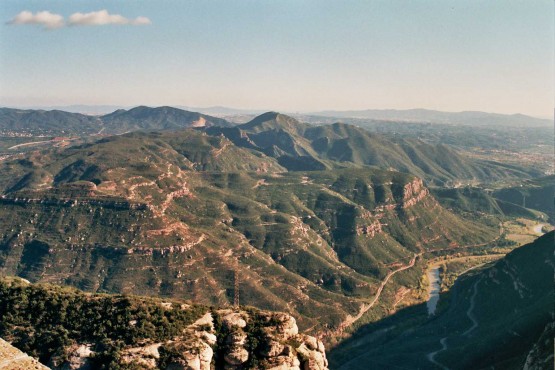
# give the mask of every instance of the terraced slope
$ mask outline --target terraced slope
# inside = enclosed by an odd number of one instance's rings
[[[288,172],[274,159],[258,151],[236,146],[224,137],[188,130],[177,133],[135,133],[101,140],[97,143],[31,154],[23,158],[2,163],[0,184],[3,194],[0,199],[0,267],[3,274],[18,275],[30,280],[72,285],[86,290],[142,294],[188,298],[200,303],[225,305],[233,300],[235,276],[239,277],[240,303],[291,313],[299,319],[299,326],[317,331],[327,327],[341,327],[350,316],[355,317],[376,294],[389,273],[409,263],[418,253],[436,248],[451,248],[493,240],[498,234],[496,226],[462,219],[441,207],[418,178],[411,175],[362,167],[330,171]],[[417,272],[414,279],[406,284],[418,284]],[[320,319],[325,310],[326,320]]]

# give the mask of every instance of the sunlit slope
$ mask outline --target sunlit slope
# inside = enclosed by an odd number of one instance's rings
[[[31,280],[70,284],[87,290],[136,293],[189,298],[199,302],[223,304],[232,301],[235,271],[239,272],[242,303],[289,312],[298,316],[301,326],[339,325],[346,315],[358,312],[360,298],[371,297],[388,272],[410,261],[416,254],[426,250],[476,244],[494,239],[498,233],[495,223],[488,225],[461,219],[440,206],[419,179],[411,175],[368,168],[340,169],[332,171],[288,172],[274,159],[258,151],[239,147],[224,137],[188,130],[175,133],[136,133],[104,139],[92,144],[30,154],[26,157],[2,163],[2,175],[0,267],[5,274],[20,275]],[[323,309],[328,313],[324,323],[319,316]]]
[[[208,128],[207,132],[214,135],[223,134],[237,145],[262,152],[277,159],[279,163],[290,170],[319,170],[338,167],[368,165],[410,173],[425,179],[441,183],[450,180],[467,180],[488,181],[510,177],[528,177],[538,174],[524,168],[497,163],[472,159],[460,154],[450,147],[442,144],[429,144],[416,139],[393,139],[369,132],[356,126],[339,123],[320,126],[312,126],[298,121],[291,117],[278,113],[270,112],[262,115],[245,124],[229,128],[216,127]]]
[[[145,130],[175,130],[193,127],[230,126],[231,124],[223,119],[181,109],[166,106],[153,108],[144,106],[140,106],[127,110],[121,109],[103,116],[94,116],[77,113],[72,113],[59,110],[43,110],[0,108],[0,131],[14,133],[37,135],[66,136],[85,136],[97,134],[107,135],[114,134],[120,134],[132,131]]]

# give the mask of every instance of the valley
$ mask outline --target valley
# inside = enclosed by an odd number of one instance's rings
[[[506,258],[507,253],[552,229],[550,211],[541,200],[554,184],[537,168],[528,168],[525,162],[512,164],[468,156],[456,147],[412,138],[400,138],[341,123],[315,126],[276,112],[265,113],[242,125],[180,109],[138,107],[93,119],[56,111],[56,119],[91,124],[90,133],[72,132],[76,137],[55,139],[44,142],[10,144],[0,165],[0,275],[18,276],[34,283],[71,286],[96,294],[144,295],[230,309],[238,299],[241,306],[283,312],[294,317],[301,331],[323,342],[328,350],[330,368],[355,368],[369,360],[384,363],[374,352],[363,350],[372,342],[392,339],[402,329],[406,334],[444,318],[448,305],[445,296],[458,297],[458,281]],[[439,348],[426,352],[423,361],[443,368],[443,359],[461,338],[437,337]],[[471,322],[459,337],[465,338],[479,329],[473,304],[483,283],[475,284],[467,296],[466,320]],[[512,190],[524,177],[526,190]],[[22,112],[21,117],[32,117],[35,112]],[[36,130],[25,118],[20,123]],[[526,205],[518,194],[526,194]],[[42,118],[51,112],[40,112]]]
[[[459,369],[492,366],[502,366],[506,368],[521,368],[529,355],[541,333],[549,327],[551,304],[553,293],[548,287],[550,280],[548,276],[553,273],[553,231],[532,243],[518,249],[497,261],[469,271],[458,280],[452,290],[442,293],[436,315],[427,319],[428,311],[425,305],[409,307],[384,320],[362,329],[331,352],[331,364],[338,368],[359,369],[387,364],[403,368],[429,368],[432,363],[437,368]],[[514,310],[503,315],[498,315],[499,310],[508,311]],[[524,254],[528,256],[527,260],[520,258]],[[496,299],[486,299],[489,294]],[[537,356],[534,361],[543,359]],[[425,348],[434,349],[428,352]]]
[[[0,370],[553,370],[555,365],[555,187],[553,87],[554,1],[443,1],[323,0],[285,1],[103,1],[13,0],[0,3]]]

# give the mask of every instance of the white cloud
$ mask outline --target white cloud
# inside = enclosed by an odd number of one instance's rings
[[[9,25],[22,25],[29,24],[40,25],[49,30],[60,28],[66,26],[88,26],[86,25],[97,26],[114,24],[117,25],[134,25],[138,26],[145,25],[149,25],[152,23],[149,18],[142,16],[133,19],[129,19],[118,14],[110,14],[106,9],[87,13],[75,13],[69,16],[68,22],[66,24],[62,15],[52,13],[48,11],[41,11],[34,14],[29,11],[23,11],[18,14],[11,20],[6,23]]]
[[[48,11],[41,11],[34,14],[29,11],[23,11],[18,14],[11,20],[6,24],[15,25],[20,25],[29,24],[42,25],[46,29],[54,29],[59,28],[64,26],[64,19],[62,15],[51,13]]]
[[[152,23],[149,18],[142,16],[140,16],[136,18],[132,21],[132,24],[137,25],[149,25]]]
[[[129,19],[117,14],[111,14],[106,10],[97,11],[88,13],[74,13],[69,18],[68,25],[73,26],[79,26],[92,25],[96,26],[113,24],[120,25],[147,25],[152,23],[147,17],[138,17],[134,19]]]

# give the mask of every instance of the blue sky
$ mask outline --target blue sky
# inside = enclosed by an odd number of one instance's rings
[[[339,1],[316,0],[190,1],[46,1],[4,0],[0,4],[0,106],[66,105],[74,104],[222,106],[287,111],[309,111],[329,109],[424,108],[453,111],[472,110],[552,116],[554,100],[554,5],[552,0],[516,1],[507,0]],[[47,30],[39,24],[10,24],[21,11],[37,12],[46,11],[64,18]],[[87,25],[71,16],[100,11],[124,17],[123,24]],[[133,24],[137,17],[147,17],[151,24]]]

